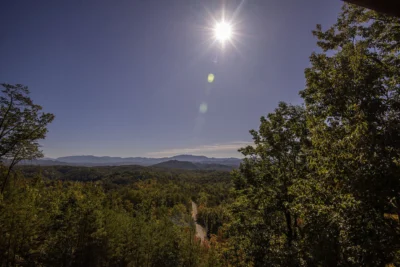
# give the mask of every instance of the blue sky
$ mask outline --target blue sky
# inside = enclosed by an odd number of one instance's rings
[[[342,3],[338,0],[249,0],[245,1],[225,0],[136,0],[83,0],[53,1],[3,0],[0,4],[0,82],[25,84],[30,87],[32,99],[47,111],[55,114],[56,118],[49,128],[48,136],[41,144],[46,156],[53,157],[72,155],[144,156],[152,157],[169,156],[183,153],[219,157],[240,156],[235,150],[251,141],[248,131],[259,126],[259,117],[273,111],[279,101],[302,103],[297,93],[305,86],[304,69],[309,66],[308,56],[316,49],[316,41],[311,32],[317,23],[326,28],[335,22]],[[233,18],[235,37],[232,44],[227,43],[223,49],[218,43],[211,44],[213,17],[219,19],[224,8],[227,19]],[[212,84],[206,80],[209,73],[216,75]],[[208,107],[200,112],[201,104]]]

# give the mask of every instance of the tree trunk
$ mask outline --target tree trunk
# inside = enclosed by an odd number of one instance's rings
[[[285,211],[285,215],[287,227],[287,231],[288,245],[290,248],[292,245],[293,237],[292,220],[290,213],[287,211]]]

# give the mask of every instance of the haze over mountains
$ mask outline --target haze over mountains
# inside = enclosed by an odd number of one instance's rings
[[[187,155],[179,155],[171,157],[156,158],[138,157],[126,157],[128,158],[119,157],[100,156],[85,155],[79,156],[69,156],[52,159],[53,158],[47,158],[30,161],[25,161],[21,164],[28,165],[28,164],[45,166],[54,165],[62,165],[85,166],[108,166],[131,165],[137,165],[148,166],[163,163],[160,167],[177,166],[182,166],[175,163],[178,162],[194,163],[193,166],[203,166],[200,168],[212,169],[212,166],[220,168],[224,166],[228,167],[227,169],[234,167],[238,167],[242,159],[234,158],[210,158],[205,156]],[[169,161],[172,164],[168,164]]]

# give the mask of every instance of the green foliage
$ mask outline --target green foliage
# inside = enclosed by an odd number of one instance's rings
[[[232,207],[234,214],[234,221],[231,227],[232,234],[247,252],[249,259],[257,265],[278,265],[291,266],[300,264],[296,256],[299,252],[300,232],[298,221],[301,215],[297,210],[294,202],[295,196],[294,190],[298,180],[303,178],[307,172],[306,155],[304,148],[308,146],[305,112],[302,107],[292,106],[285,103],[280,103],[278,108],[266,118],[262,116],[259,131],[251,130],[255,145],[240,149],[246,157],[239,170],[233,173],[237,199]]]
[[[335,265],[380,265],[392,262],[399,247],[399,226],[384,218],[384,213],[393,213],[399,215],[400,169],[397,161],[400,155],[399,145],[400,101],[399,95],[400,83],[400,46],[398,42],[400,35],[400,20],[350,5],[345,4],[336,24],[324,32],[319,25],[314,33],[324,53],[316,53],[311,56],[312,67],[306,70],[307,88],[301,92],[307,107],[307,122],[313,148],[309,157],[312,170],[312,186],[307,189],[313,193],[309,202],[318,205],[323,212],[322,222],[330,225],[331,235],[324,241],[313,236],[309,241],[311,246],[316,247],[320,242],[331,243],[336,249],[331,262]],[[315,208],[307,206],[307,214]],[[324,253],[323,258],[329,253]]]
[[[123,186],[119,189],[106,192],[100,183],[59,182],[43,181],[39,178],[26,180],[22,177],[15,181],[15,186],[4,194],[0,202],[0,264],[8,265],[73,266],[101,266],[105,265],[154,266],[199,266],[201,262],[200,256],[202,252],[199,244],[194,237],[194,230],[188,208],[191,199],[174,183],[160,184],[153,180],[140,181],[130,186]]]
[[[305,71],[308,86],[300,93],[305,101],[305,109],[281,103],[274,113],[269,114],[267,118],[262,118],[259,131],[251,131],[255,144],[241,150],[246,158],[238,171],[234,173],[236,200],[232,207],[233,221],[230,225],[230,238],[247,251],[247,261],[259,266],[269,265],[278,266],[381,266],[399,263],[400,239],[399,211],[400,197],[400,145],[400,75],[400,20],[350,5],[345,4],[336,24],[324,32],[319,24],[314,33],[323,52],[313,53],[310,59],[312,66]]]
[[[208,237],[210,237],[213,233],[214,235],[218,234],[218,230],[226,223],[230,221],[230,215],[228,211],[226,206],[222,205],[219,205],[215,207],[210,207],[200,206],[198,210],[197,218],[197,222],[205,227],[206,228]]]
[[[32,166],[18,166],[12,181],[13,187],[9,187],[2,196],[0,203],[0,265],[76,266],[209,266],[208,261],[217,262],[217,258],[209,259],[208,251],[214,251],[203,246],[196,240],[194,223],[190,214],[192,199],[199,199],[200,192],[208,196],[206,202],[215,205],[223,201],[226,192],[221,192],[215,196],[206,193],[214,193],[221,189],[229,188],[230,173],[211,171],[162,170],[150,167],[132,166],[106,167],[92,167],[48,166],[44,167]]]
[[[44,139],[47,132],[47,125],[53,121],[55,115],[48,113],[41,113],[42,107],[33,103],[29,96],[29,91],[27,87],[19,84],[13,85],[1,83],[4,89],[1,91],[0,102],[0,164],[6,161],[8,165],[8,169],[4,175],[1,175],[0,182],[1,193],[3,193],[11,173],[13,167],[19,162],[24,159],[29,160],[44,156],[39,149],[38,139]]]

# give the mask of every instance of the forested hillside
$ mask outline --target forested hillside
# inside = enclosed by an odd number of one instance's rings
[[[194,222],[190,215],[191,201],[212,192],[217,193],[208,199],[216,203],[222,203],[227,197],[230,178],[228,173],[219,172],[157,171],[144,167],[100,167],[94,168],[68,167],[28,167],[22,166],[15,171],[12,184],[2,196],[0,221],[2,237],[0,241],[1,262],[5,265],[81,266],[125,265],[140,266],[199,266],[215,261],[214,256],[208,254],[209,246],[200,245],[200,240],[196,240]]]
[[[306,87],[299,89],[305,105],[292,105],[281,101],[274,111],[261,118],[259,129],[250,131],[254,143],[239,150],[244,158],[239,168],[231,172],[199,169],[193,163],[185,170],[174,168],[187,163],[173,162],[159,166],[115,166],[93,167],[61,166],[17,166],[21,160],[31,160],[42,156],[37,142],[45,137],[47,126],[54,118],[52,114],[41,113],[41,107],[32,103],[27,88],[21,85],[3,85],[1,103],[0,136],[1,177],[0,210],[0,265],[9,266],[400,266],[400,19],[350,5],[345,4],[335,24],[330,27],[318,25],[313,32],[320,50],[310,55],[310,66],[305,69]],[[191,216],[192,200],[198,205],[197,221],[207,231],[207,240],[201,242],[195,235],[195,223]]]

